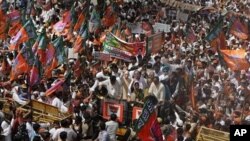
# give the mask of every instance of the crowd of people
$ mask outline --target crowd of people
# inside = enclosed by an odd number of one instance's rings
[[[127,133],[121,140],[144,140],[138,138],[134,129],[136,120],[132,121],[130,108],[135,106],[143,107],[144,99],[149,95],[153,95],[158,99],[157,114],[157,120],[161,126],[164,140],[169,141],[194,141],[201,126],[227,132],[231,124],[250,124],[250,68],[245,70],[233,70],[228,67],[220,54],[219,50],[212,47],[206,37],[223,15],[223,29],[226,39],[226,47],[231,50],[244,49],[249,55],[250,47],[249,41],[240,39],[226,31],[231,22],[225,11],[248,13],[250,4],[247,0],[232,0],[231,2],[198,0],[193,1],[179,0],[180,2],[215,8],[211,10],[190,11],[170,6],[159,0],[153,0],[101,1],[97,0],[98,4],[94,5],[91,0],[80,0],[72,1],[68,0],[48,1],[42,4],[40,0],[33,1],[25,0],[16,1],[10,0],[0,0],[1,12],[10,13],[14,10],[22,11],[32,5],[31,12],[27,12],[35,27],[38,35],[44,30],[50,42],[54,40],[59,36],[63,37],[65,52],[73,48],[80,31],[59,35],[53,31],[53,25],[62,19],[65,12],[71,10],[73,4],[76,15],[80,15],[82,11],[86,12],[86,21],[90,20],[92,10],[99,12],[100,19],[104,17],[106,8],[111,5],[117,16],[116,24],[108,27],[101,24],[96,29],[87,31],[88,35],[79,51],[76,58],[67,58],[65,62],[55,67],[50,76],[43,76],[37,84],[31,87],[28,82],[29,74],[22,74],[13,80],[10,79],[11,71],[20,50],[9,51],[11,37],[0,38],[1,58],[0,75],[1,79],[0,86],[1,99],[6,102],[0,102],[1,140],[10,141],[83,141],[87,140],[106,141],[114,141],[119,140],[116,135],[118,128],[123,127],[127,128]],[[144,21],[150,25],[157,23],[170,24],[170,32],[165,34],[164,43],[158,53],[154,54],[148,53],[140,53],[136,56],[131,56],[130,62],[115,58],[110,61],[98,60],[92,56],[93,52],[103,50],[101,37],[108,31],[113,32],[112,27],[120,27],[115,29],[118,37],[123,40],[130,43],[146,41],[147,34],[141,33],[134,34],[129,26],[130,23],[139,23]],[[72,112],[71,117],[49,123],[34,121],[31,111],[27,113],[17,108],[26,104],[31,99],[36,100],[56,107],[63,113]],[[125,122],[119,122],[116,114],[111,114],[109,119],[103,119],[101,103],[105,99],[110,99],[120,102],[126,102],[127,110],[125,114]],[[189,16],[187,21],[176,20],[172,14],[173,10],[180,10]],[[45,92],[63,79],[64,81],[61,88],[49,94]],[[193,29],[195,37],[192,42],[186,40],[189,29]],[[155,32],[152,27],[141,27],[151,35]],[[9,113],[4,112],[6,103],[9,103]],[[249,23],[249,18],[242,16],[241,18],[245,23]],[[20,47],[25,46],[24,42]]]

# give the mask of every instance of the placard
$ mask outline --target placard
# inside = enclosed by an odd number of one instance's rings
[[[133,107],[132,115],[132,119],[134,122],[134,120],[139,118],[142,112],[142,108],[140,107]]]
[[[161,50],[162,46],[164,43],[164,33],[162,32],[163,33],[158,33],[151,36],[147,38],[147,53],[151,53],[153,54],[158,53],[159,50]]]
[[[171,26],[169,24],[159,23],[155,23],[153,26],[155,32],[157,33],[162,32],[169,33],[170,31]]]
[[[117,119],[119,122],[123,122],[124,106],[123,104],[119,104],[118,102],[112,101],[104,101],[103,106],[103,118],[108,120],[109,118],[110,120],[110,116],[111,114],[115,114],[117,115]]]

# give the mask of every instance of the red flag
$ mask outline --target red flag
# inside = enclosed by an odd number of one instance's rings
[[[29,62],[33,60],[32,56],[34,54],[30,54],[33,53],[29,51],[32,51],[27,48],[28,47],[23,47],[22,49],[17,56],[14,61],[14,63],[11,71],[10,78],[11,81],[17,78],[17,76],[22,74],[27,73],[29,72],[30,66]],[[28,60],[28,59],[32,59],[32,60]],[[23,55],[25,54],[26,56]]]
[[[215,49],[219,48],[217,49],[223,49],[221,50],[227,49],[227,44],[225,36],[223,32],[222,32],[217,36],[219,37],[217,37],[210,42],[211,47],[215,48]]]
[[[8,35],[12,37],[15,36],[22,27],[22,25],[18,22],[14,24],[13,24],[9,30],[8,33]]]
[[[162,133],[160,127],[160,126],[157,120],[157,116],[154,107],[156,106],[157,102],[157,101],[156,97],[152,96],[148,96],[144,104],[143,110],[135,126],[137,133],[138,136],[140,140],[147,141],[155,141],[155,140],[159,141],[163,141]]]
[[[85,19],[85,16],[82,12],[79,16],[77,21],[74,27],[74,31],[79,31],[80,28]]]
[[[83,42],[83,38],[82,37],[78,35],[75,42],[73,46],[74,52],[74,53],[78,53],[83,47],[82,48]]]
[[[222,50],[220,51],[223,56],[224,59],[228,67],[233,70],[245,70],[249,68],[249,64],[245,57],[246,57],[246,51],[242,49],[238,50]]]
[[[55,86],[53,86],[45,92],[45,95],[48,96],[52,94],[59,89],[63,87],[61,86],[64,82],[63,78],[62,80],[60,80],[53,85]]]
[[[29,39],[30,38],[28,32],[27,33],[26,28],[29,29],[31,29],[32,24],[31,22],[33,21],[28,20],[30,21],[27,21],[23,27],[16,33],[17,34],[13,36],[10,41],[10,45],[9,50],[14,51],[12,50],[17,50],[19,45],[22,43],[27,42]]]
[[[34,63],[30,71],[30,86],[34,86],[35,84],[39,83],[39,82],[41,79],[41,65],[38,57],[37,55]]]
[[[248,26],[244,23],[243,23],[238,19],[236,19],[233,23],[233,24],[230,30],[230,33],[237,37],[241,39],[245,39],[244,40],[248,39]]]
[[[106,10],[105,11],[104,15],[101,22],[103,23],[101,24],[105,27],[109,27],[112,26],[116,23],[117,19],[117,15],[116,14],[113,10],[113,7],[112,6],[108,6]]]
[[[44,74],[46,78],[50,78],[52,75],[52,71],[58,66],[58,62],[55,56],[52,61],[50,63],[46,68]]]

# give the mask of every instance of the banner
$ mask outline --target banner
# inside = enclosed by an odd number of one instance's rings
[[[220,51],[223,56],[224,59],[228,67],[233,70],[247,70],[249,68],[249,64],[245,57],[246,57],[246,51],[242,49],[238,50],[222,50]]]
[[[135,130],[140,140],[147,141],[163,141],[162,133],[160,127],[159,123],[157,121],[157,117],[155,109],[155,105],[156,106],[158,102],[156,98],[156,97],[151,95],[151,96],[146,97],[144,105],[143,110],[138,120],[135,125]]]
[[[111,33],[109,33],[106,38],[103,44],[104,50],[104,52],[106,52],[110,54],[111,56],[112,57],[124,60],[130,62],[132,56],[136,56],[140,52],[144,55],[145,53],[144,42],[140,42],[130,43],[124,41],[120,39]]]
[[[134,120],[139,118],[142,112],[142,108],[140,107],[133,107],[132,116],[132,121],[134,121]]]
[[[240,21],[240,19],[236,19],[236,21],[235,19],[230,30],[230,33],[237,37],[241,39],[245,39],[244,40],[248,39],[248,28],[246,24]]]
[[[149,52],[153,54],[159,53],[158,52],[160,49],[161,51],[162,46],[164,43],[164,33],[162,32],[163,33],[158,33],[148,37],[147,40],[147,53],[149,53]]]
[[[110,115],[112,114],[116,114],[117,116],[117,118],[119,122],[123,122],[124,118],[123,120],[124,109],[124,105],[115,101],[109,100],[104,100],[103,103],[102,107],[104,108],[102,110],[103,114],[103,118],[106,119],[110,119]]]
[[[92,54],[95,59],[106,61],[111,61],[111,55],[109,53],[94,51],[96,52],[92,52],[94,53]]]
[[[127,26],[132,30],[130,31],[134,34],[143,34],[144,32],[144,31],[141,27],[141,23],[137,22],[139,23],[128,23]]]
[[[167,0],[165,1],[164,1],[166,5],[173,6],[171,7],[179,8],[183,10],[187,10],[196,12],[197,11],[201,9],[202,7],[203,6],[195,5],[191,4],[178,1],[174,0]]]
[[[157,33],[162,32],[169,33],[170,31],[171,26],[168,24],[159,23],[155,23],[153,26],[155,32]]]

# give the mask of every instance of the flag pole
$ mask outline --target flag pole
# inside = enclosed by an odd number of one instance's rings
[[[33,106],[31,100],[32,100],[31,97],[31,91],[30,78],[29,74],[27,71],[26,77],[28,92],[27,91],[29,98],[29,103],[28,104],[30,107],[31,121],[32,123],[33,119]]]

